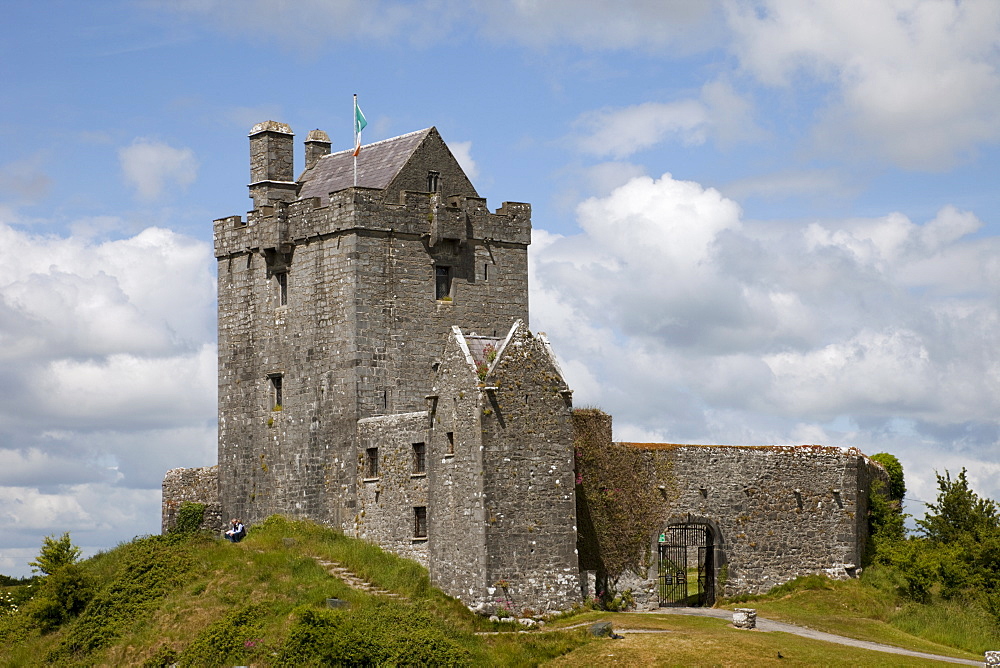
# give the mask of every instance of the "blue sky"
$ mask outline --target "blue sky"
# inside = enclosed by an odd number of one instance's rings
[[[934,499],[934,470],[967,468],[978,491],[1000,497],[1000,336],[1000,220],[995,180],[1000,134],[1000,4],[987,1],[759,2],[436,1],[110,1],[16,3],[5,10],[7,30],[0,46],[0,239],[5,240],[0,280],[0,573],[24,574],[44,535],[68,530],[89,553],[159,528],[159,483],[166,468],[215,463],[215,337],[211,220],[247,211],[248,130],[268,118],[292,125],[298,143],[315,127],[330,133],[335,149],[350,147],[353,92],[367,115],[366,143],[436,125],[493,209],[507,199],[533,204],[531,327],[548,332],[580,403],[612,411],[619,439],[732,444],[819,443],[895,453],[904,463],[913,499]]]

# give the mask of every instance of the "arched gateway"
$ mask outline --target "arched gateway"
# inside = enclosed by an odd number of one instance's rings
[[[670,525],[660,534],[658,544],[658,590],[659,606],[712,606],[715,601],[716,573],[715,536],[712,528],[709,524],[693,522]]]

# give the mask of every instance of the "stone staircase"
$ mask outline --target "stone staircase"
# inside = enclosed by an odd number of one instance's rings
[[[332,576],[342,580],[346,584],[353,589],[359,590],[372,595],[395,599],[404,599],[405,597],[400,594],[379,588],[361,578],[357,575],[337,562],[333,562],[320,558],[315,558],[317,563],[321,566]]]

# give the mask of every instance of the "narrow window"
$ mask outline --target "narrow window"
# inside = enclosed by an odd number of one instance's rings
[[[420,506],[422,507],[414,507],[414,538],[427,538],[426,507]]]
[[[452,274],[450,266],[446,266],[436,265],[436,299],[449,301],[452,299],[451,292]]]
[[[412,443],[413,455],[413,474],[426,474],[426,449],[424,443]]]
[[[276,282],[276,298],[278,306],[283,306],[287,304],[287,272],[283,271],[274,273],[274,277]]]
[[[271,386],[271,396],[272,410],[281,410],[283,401],[282,382],[283,379],[281,374],[272,374],[268,376]]]
[[[489,266],[488,264],[484,264],[484,268],[483,275],[484,281],[488,281],[489,279]]]
[[[378,447],[375,447],[366,449],[366,478],[375,478],[379,477]]]
[[[447,444],[447,454],[455,454],[454,432],[446,432]]]
[[[429,171],[427,177],[427,191],[431,193],[437,193],[439,190],[439,172],[435,171]]]

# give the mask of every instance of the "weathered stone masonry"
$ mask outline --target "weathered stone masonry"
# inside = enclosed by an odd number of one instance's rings
[[[572,396],[545,338],[528,331],[527,251],[531,234],[531,205],[508,202],[490,212],[434,127],[362,147],[356,178],[350,150],[331,154],[328,136],[317,129],[307,136],[305,170],[295,179],[291,128],[269,120],[250,131],[250,195],[255,205],[246,218],[231,216],[213,222],[218,276],[219,467],[170,470],[163,483],[163,530],[170,528],[183,501],[207,503],[206,525],[221,527],[227,517],[239,517],[251,525],[275,513],[318,520],[425,564],[434,583],[476,608],[569,608],[580,599]],[[867,492],[880,469],[854,450],[815,447],[763,448],[612,443],[609,415],[602,436],[590,445],[638,463],[629,483],[643,498],[643,544],[629,573],[616,573],[620,590],[631,586],[642,605],[663,602],[657,579],[658,535],[671,526],[698,525],[712,532],[715,585],[726,593],[760,591],[803,573],[851,574],[861,561],[866,539]],[[585,568],[600,570],[602,535],[581,536]],[[581,520],[593,519],[582,496]]]

